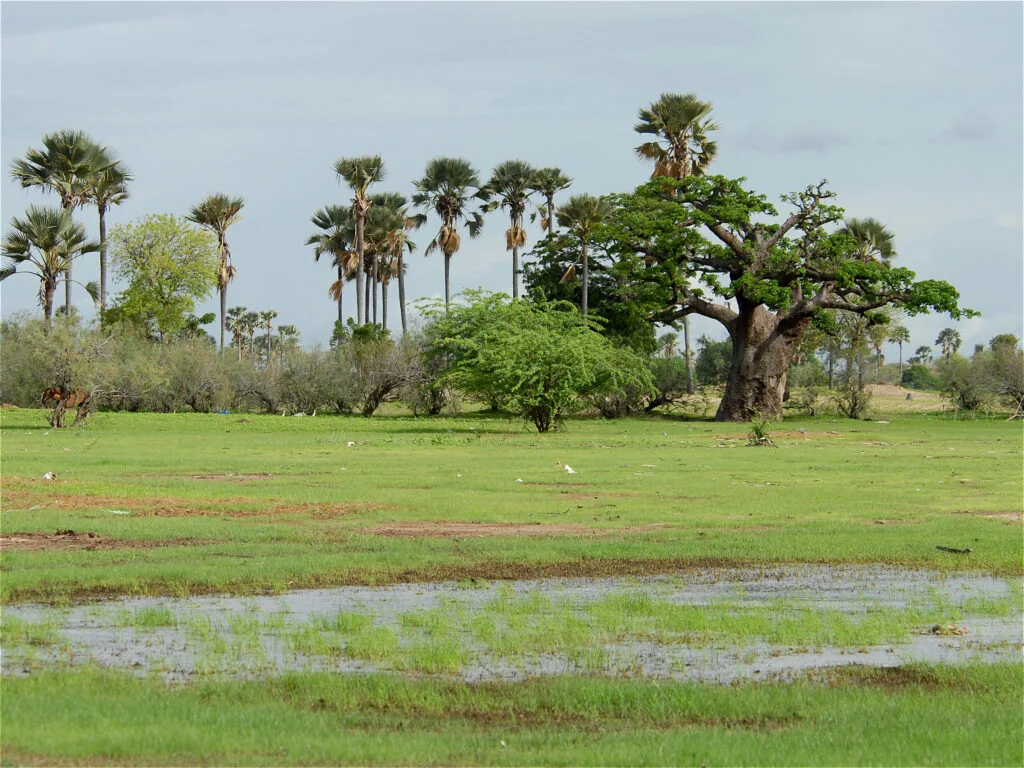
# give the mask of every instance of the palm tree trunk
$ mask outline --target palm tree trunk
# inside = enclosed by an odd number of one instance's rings
[[[582,294],[581,307],[583,316],[586,317],[588,313],[588,293],[589,271],[587,244],[585,239],[581,240],[582,282]]]
[[[226,293],[227,285],[226,282],[220,287],[220,350],[222,354],[224,350],[225,335],[226,299]]]
[[[365,222],[360,214],[356,219],[356,246],[358,259],[357,278],[357,316],[356,321],[358,327],[365,323],[364,285],[365,276],[364,261],[363,227]]]
[[[388,284],[385,282],[381,282],[381,304],[382,312],[381,316],[382,328],[386,330],[387,328],[387,290]]]
[[[445,253],[444,271],[445,293],[445,308],[447,313],[450,301],[450,266],[451,254]]]
[[[547,198],[548,218],[548,225],[547,230],[548,234],[553,233],[555,225],[555,208],[553,195]]]
[[[372,283],[372,277],[369,279],[364,279],[364,320],[367,325],[370,321],[370,294]],[[374,317],[374,322],[376,322],[376,318]]]
[[[106,310],[107,259],[107,244],[105,214],[106,210],[106,205],[98,205],[99,219],[100,251],[100,307],[101,311]]]
[[[519,281],[518,277],[519,273],[519,246],[516,244],[513,248],[513,299],[516,300],[519,298]]]
[[[692,350],[690,338],[690,334],[689,315],[684,315],[683,320],[685,355],[685,361],[687,372],[687,390],[688,394],[694,394],[694,389],[692,354]]]
[[[65,272],[65,292],[66,296],[65,301],[69,319],[71,315],[72,299],[72,271],[71,260],[68,261],[68,266]]]
[[[378,298],[379,270],[378,255],[375,250],[372,260],[372,289],[373,297],[372,301],[373,307],[373,322],[377,325],[378,319]]]
[[[899,352],[899,368],[900,384],[902,384],[903,371],[902,348],[902,342],[898,342]]]
[[[341,268],[341,261],[338,261],[338,285],[340,286],[344,285],[345,277],[345,270]],[[341,309],[341,298],[342,292],[338,291],[338,323],[344,323],[346,319],[342,316]]]
[[[56,283],[45,282],[43,288],[43,295],[44,299],[43,303],[44,315],[44,334],[48,335],[51,328],[51,321],[53,310],[53,300],[56,288]]]
[[[404,261],[403,255],[400,251],[398,258],[398,264],[399,296],[401,320],[403,337],[407,334],[407,322],[405,300]]]

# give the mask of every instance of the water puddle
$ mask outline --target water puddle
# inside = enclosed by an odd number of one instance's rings
[[[483,581],[297,591],[275,596],[125,599],[64,609],[18,604],[4,609],[0,674],[19,675],[46,668],[88,665],[127,669],[179,681],[214,675],[253,676],[307,670],[359,673],[382,671],[445,675],[470,681],[521,680],[533,675],[588,674],[726,682],[742,678],[793,677],[810,669],[849,665],[896,666],[916,661],[949,663],[1020,661],[1024,639],[1020,581],[975,575],[951,575],[878,567],[801,566],[767,569],[712,569],[672,576],[626,579],[554,579],[488,583]]]

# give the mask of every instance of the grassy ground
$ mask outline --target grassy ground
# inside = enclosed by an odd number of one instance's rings
[[[252,594],[315,586],[468,578],[666,574],[700,566],[807,562],[884,564],[1023,576],[1021,424],[997,419],[953,421],[935,413],[906,410],[894,399],[875,420],[792,419],[771,428],[776,447],[748,447],[746,426],[666,419],[574,420],[563,433],[540,435],[514,421],[477,413],[431,420],[408,416],[287,418],[255,415],[95,414],[83,430],[51,431],[41,410],[2,409],[0,603],[40,600],[58,603],[117,595]],[[582,676],[467,687],[430,674],[450,670],[461,650],[434,642],[451,616],[410,615],[401,631],[424,636],[422,648],[403,651],[402,673],[352,677],[309,673],[247,683],[218,678],[177,688],[151,678],[56,669],[3,680],[2,764],[680,764],[1022,764],[1020,666],[843,671],[796,684],[763,683],[724,687]],[[686,632],[724,641],[774,632],[786,642],[843,642],[836,632],[889,639],[906,631],[906,615],[849,627],[808,614],[792,627],[722,605],[697,614],[657,604],[628,609],[608,601],[591,606],[587,625],[600,636]],[[333,637],[346,637],[345,653],[387,654],[393,642],[354,616],[294,630],[295,647],[329,647]],[[527,645],[573,635],[570,616],[556,628],[511,604],[494,612],[520,629],[491,641]],[[60,644],[54,628],[4,622],[5,643]],[[135,630],[169,625],[175,618],[158,609],[121,619]],[[199,616],[188,627],[198,642],[219,642]],[[243,615],[231,631],[244,638],[260,628]],[[488,627],[472,627],[486,641]]]

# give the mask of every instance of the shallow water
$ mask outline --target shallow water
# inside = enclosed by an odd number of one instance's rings
[[[796,566],[766,569],[711,569],[670,576],[623,579],[548,579],[511,582],[442,583],[295,591],[277,596],[122,599],[61,610],[33,604],[4,608],[4,618],[53,627],[49,643],[6,643],[0,662],[2,675],[25,674],[40,668],[89,665],[155,672],[171,681],[210,675],[253,676],[297,670],[331,670],[348,674],[393,669],[443,672],[468,681],[519,680],[535,675],[584,673],[725,682],[740,678],[792,677],[809,669],[847,665],[897,666],[911,662],[1020,661],[1023,636],[1019,583],[982,575],[949,575],[882,567]],[[683,606],[727,606],[777,611],[780,618],[811,611],[836,611],[857,619],[881,609],[947,610],[962,635],[929,635],[931,625],[916,627],[905,643],[809,647],[673,635],[620,637],[561,652],[496,651],[470,629],[475,617],[490,616],[497,622],[499,636],[507,619],[500,611],[530,603],[534,612],[522,621],[586,618],[586,607],[611,596],[633,596]],[[295,631],[340,614],[358,614],[397,639],[395,645],[369,658],[353,658],[345,632],[314,631],[312,636],[335,637],[338,646],[332,651],[302,649],[294,640]],[[409,661],[416,645],[439,644],[460,649],[455,659],[437,666]],[[1016,603],[1011,616],[970,616],[968,601],[977,598]],[[443,619],[440,635],[423,628],[432,615]],[[146,627],[145,614],[163,613],[156,623],[174,625]]]

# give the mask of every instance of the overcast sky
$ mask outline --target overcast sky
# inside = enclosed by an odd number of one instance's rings
[[[465,156],[486,179],[495,165],[510,158],[560,168],[575,180],[569,194],[627,192],[647,179],[651,167],[635,157],[637,111],[667,92],[692,92],[714,105],[719,153],[713,172],[744,177],[772,200],[827,177],[849,216],[880,218],[895,234],[900,263],[924,278],[947,279],[983,317],[956,323],[941,315],[909,318],[913,350],[950,325],[961,331],[965,353],[1001,332],[1022,333],[1022,108],[1022,3],[891,2],[409,3],[2,2],[0,38],[2,80],[3,225],[46,196],[10,181],[9,165],[50,131],[80,128],[116,151],[134,173],[130,199],[107,217],[113,225],[164,211],[181,215],[213,191],[246,198],[243,220],[228,231],[238,276],[227,292],[229,306],[279,310],[278,322],[298,325],[304,345],[326,344],[337,312],[326,291],[334,276],[327,259],[316,264],[304,240],[315,230],[309,218],[318,207],[351,198],[332,173],[337,157],[381,154],[388,177],[377,189],[410,195],[428,160],[439,155]],[[511,292],[511,256],[504,249],[505,212],[488,214],[483,237],[464,241],[452,264],[453,292],[476,287]],[[443,296],[443,258],[421,254],[438,224],[433,218],[412,237],[420,246],[409,260],[408,297]],[[15,276],[2,284],[2,316],[36,306],[37,282]],[[98,279],[98,258],[89,255],[75,267],[76,279]],[[722,327],[700,319],[696,330],[724,339]],[[76,214],[97,234],[95,209]],[[89,316],[88,298],[78,287],[76,304]],[[537,224],[530,226],[528,247],[542,235]],[[356,310],[352,290],[346,293],[346,315]],[[200,310],[217,310],[213,297]]]

